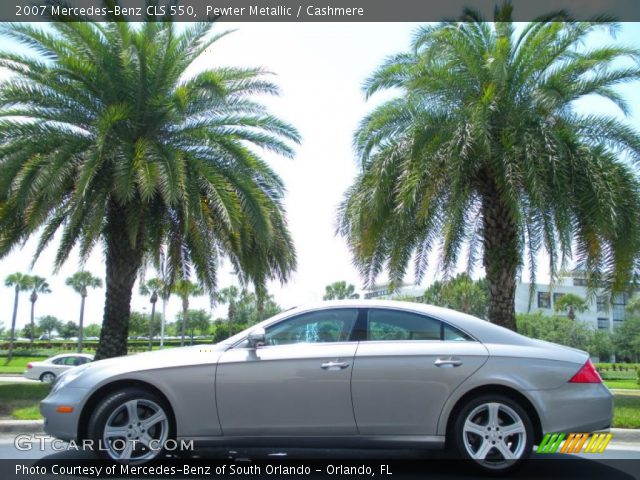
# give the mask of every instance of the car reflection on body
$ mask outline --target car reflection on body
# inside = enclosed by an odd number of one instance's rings
[[[586,352],[535,340],[465,314],[427,305],[393,301],[352,300],[331,302],[286,311],[215,345],[184,347],[98,361],[63,374],[41,405],[47,433],[66,440],[90,439],[103,445],[100,454],[124,463],[144,463],[163,453],[149,447],[151,441],[160,444],[167,439],[194,440],[195,445],[235,447],[239,446],[365,448],[440,448],[449,447],[484,470],[503,471],[514,468],[527,458],[545,433],[574,431],[585,432],[609,428],[612,414],[612,396],[599,377]]]

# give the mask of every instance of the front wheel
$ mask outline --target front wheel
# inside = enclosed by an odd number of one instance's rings
[[[528,414],[518,403],[508,397],[500,395],[485,395],[469,402],[461,409],[453,427],[454,444],[458,453],[464,458],[472,461],[473,465],[486,472],[505,473],[519,467],[525,459],[529,457],[533,448],[533,426]]]
[[[88,427],[88,434],[93,443],[94,447],[99,446],[98,450],[101,455],[109,459],[128,464],[142,464],[159,457],[164,453],[167,440],[173,436],[168,407],[164,401],[148,391],[138,388],[128,388],[113,393],[106,397],[96,408],[90,419]]]

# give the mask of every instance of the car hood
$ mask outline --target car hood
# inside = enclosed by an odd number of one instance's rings
[[[80,376],[72,382],[74,387],[82,387],[94,385],[105,377],[110,377],[124,375],[131,373],[164,368],[216,363],[220,354],[227,349],[228,345],[222,343],[220,344],[196,345],[142,353],[94,361],[88,364]]]

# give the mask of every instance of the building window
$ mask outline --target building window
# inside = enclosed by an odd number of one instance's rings
[[[573,285],[576,286],[587,286],[587,280],[583,278],[574,278],[573,281]]]
[[[551,308],[550,301],[550,293],[548,292],[538,292],[538,308],[542,308],[547,309]]]
[[[598,318],[597,321],[598,329],[601,330],[608,330],[610,329],[609,324],[610,326],[609,318],[605,318],[607,317],[603,318]]]
[[[563,293],[555,293],[553,294],[553,298],[554,306],[558,300],[563,296],[566,295]]]
[[[607,296],[597,296],[596,299],[597,306],[597,310],[598,312],[602,312],[607,311]]]
[[[626,317],[626,294],[618,294],[613,297],[612,304],[612,315],[614,322],[622,322]]]

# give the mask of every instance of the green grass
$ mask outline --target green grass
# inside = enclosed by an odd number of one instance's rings
[[[34,405],[30,406],[24,407],[14,409],[11,413],[12,417],[18,420],[39,420],[42,418],[39,409],[39,405]]]
[[[25,410],[24,415],[26,415],[26,411],[30,410],[33,415],[37,411],[39,402],[47,395],[50,389],[49,385],[41,383],[7,383],[5,384],[0,384],[0,417],[5,417],[14,416],[14,411],[19,410]],[[41,418],[38,411],[37,416],[33,416],[28,419],[37,419]]]
[[[7,365],[6,358],[0,357],[0,374],[22,374],[26,369],[27,363],[35,361],[41,361],[45,359],[45,357],[14,357]]]
[[[639,386],[637,382],[634,378],[634,380],[604,380],[604,384],[611,389],[640,389],[640,384]]]
[[[613,427],[624,428],[640,428],[640,396],[636,395],[615,395],[614,404],[614,410]]]

